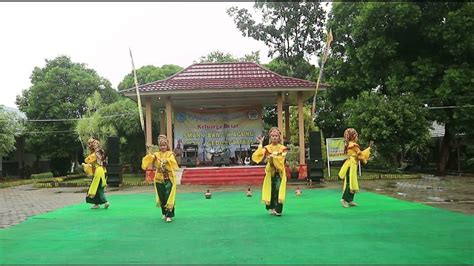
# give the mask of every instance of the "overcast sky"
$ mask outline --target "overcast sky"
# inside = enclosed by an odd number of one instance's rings
[[[227,8],[233,6],[252,8],[253,3],[249,2],[239,3],[0,3],[0,71],[2,78],[0,104],[15,108],[15,97],[31,85],[29,77],[35,66],[44,67],[46,59],[52,59],[59,55],[69,55],[73,62],[84,63],[97,71],[99,75],[109,80],[115,88],[123,77],[132,70],[128,48],[132,49],[136,68],[146,65],[160,66],[164,64],[174,64],[184,67],[191,65],[194,61],[214,50],[220,50],[240,57],[253,51],[260,50],[262,62],[266,63],[268,50],[264,44],[243,36],[236,28],[232,19],[226,13]]]
[[[214,50],[219,50],[240,57],[253,51],[260,51],[262,64],[269,61],[267,55],[268,49],[263,43],[247,37],[243,37],[234,24],[233,19],[226,14],[226,9],[232,6],[237,6],[252,9],[253,2],[227,3],[181,3],[0,3],[0,71],[2,78],[0,105],[15,107],[16,96],[31,85],[29,78],[35,66],[44,67],[46,59],[52,59],[60,55],[69,55],[73,62],[84,63],[97,71],[99,75],[109,80],[115,88],[125,75],[132,71],[128,48],[132,49],[136,68],[146,65],[162,66],[164,64],[175,64],[185,68],[196,60]]]

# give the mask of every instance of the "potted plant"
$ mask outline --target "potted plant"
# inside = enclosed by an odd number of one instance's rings
[[[286,157],[286,162],[288,166],[290,174],[291,179],[298,179],[299,173],[299,147],[292,144],[287,145],[288,151]]]

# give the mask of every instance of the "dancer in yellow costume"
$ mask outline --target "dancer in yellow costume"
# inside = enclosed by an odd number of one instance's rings
[[[359,160],[366,164],[370,156],[370,146],[364,150],[362,152],[358,143],[358,135],[357,131],[353,128],[347,128],[344,133],[344,141],[345,143],[344,152],[348,157],[341,168],[338,175],[340,179],[344,179],[343,193],[342,198],[340,202],[343,207],[347,208],[351,206],[358,206],[358,204],[354,202],[354,197],[355,193],[359,191],[358,178],[358,170]],[[371,141],[370,145],[373,143]]]
[[[273,126],[269,131],[270,143],[263,148],[263,137],[256,138],[260,143],[257,150],[252,155],[252,160],[257,163],[259,163],[264,159],[266,159],[265,175],[262,188],[262,200],[265,204],[268,211],[271,215],[281,216],[286,194],[286,187],[287,179],[285,167],[285,157],[287,152],[287,148],[281,144],[281,133],[279,129]]]
[[[142,169],[145,170],[153,166],[156,170],[154,181],[154,185],[155,189],[157,206],[161,207],[163,218],[169,223],[175,215],[176,180],[176,176],[175,171],[179,168],[175,158],[174,153],[170,150],[170,146],[165,135],[158,136],[159,152],[151,153],[149,152],[142,160]]]
[[[100,143],[96,138],[92,138],[88,140],[88,147],[90,151],[90,155],[85,158],[85,162],[83,165],[84,170],[88,176],[93,176],[93,179],[87,193],[86,202],[89,203],[94,204],[92,209],[96,209],[100,207],[100,204],[104,204],[104,208],[107,209],[110,205],[105,196],[104,190],[107,185],[106,178],[106,156],[104,151],[101,147]]]

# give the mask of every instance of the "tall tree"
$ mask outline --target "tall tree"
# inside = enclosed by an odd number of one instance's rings
[[[282,60],[282,59],[277,58],[270,61],[265,67],[272,71],[284,76],[299,78],[307,80],[316,81],[317,77],[317,68],[305,59],[300,59],[298,63],[294,66]]]
[[[474,123],[473,117],[474,108],[470,108],[469,104],[474,98],[473,86],[474,34],[474,4],[469,2],[422,2],[382,3],[372,2],[370,3],[334,3],[328,24],[334,34],[333,56],[328,64],[327,72],[330,77],[331,91],[328,96],[333,104],[340,105],[348,99],[356,97],[362,91],[377,91],[389,98],[400,97],[407,93],[411,93],[429,107],[427,117],[444,124],[445,129],[438,166],[439,174],[445,173],[450,150],[453,146],[455,134],[471,134],[467,126]]]
[[[14,113],[6,111],[0,104],[0,177],[3,176],[2,165],[2,157],[7,155],[10,152],[15,150],[15,144],[16,142],[15,138],[21,134],[23,130],[23,124],[20,117]]]
[[[292,68],[297,68],[303,59],[309,60],[309,58],[317,53],[321,47],[325,14],[321,3],[313,2],[263,2],[257,1],[254,6],[254,9],[263,20],[257,22],[252,14],[246,8],[240,9],[236,7],[232,7],[227,10],[228,15],[232,17],[237,27],[242,33],[243,37],[250,37],[259,41],[263,41],[269,48],[269,57],[274,57],[280,59]],[[301,79],[305,76],[297,76]],[[298,73],[298,71],[291,71]]]
[[[290,143],[292,143],[297,146],[299,145],[299,136],[298,109],[296,106],[292,106],[291,108],[290,106],[290,140],[289,138]],[[316,125],[312,122],[311,107],[312,106],[306,105],[303,108],[304,131],[305,139],[305,143],[309,143],[309,136],[308,132],[311,131],[317,131],[318,129]]]
[[[242,33],[245,38],[247,36],[264,42],[270,48],[269,55],[271,58],[275,55],[285,60],[297,57],[300,58],[313,55],[320,47],[325,13],[320,3],[308,2],[262,2],[255,2],[254,9],[262,16],[262,21],[257,23],[247,9],[239,9],[236,7],[232,7],[227,10],[228,15],[232,17],[237,27]]]
[[[27,148],[39,157],[68,157],[72,159],[81,147],[74,133],[74,119],[79,119],[86,111],[86,99],[96,91],[100,92],[108,102],[114,101],[119,95],[112,89],[109,81],[99,76],[95,70],[88,68],[85,64],[72,62],[68,56],[60,56],[52,60],[46,60],[46,64],[43,68],[37,67],[33,70],[31,77],[32,86],[28,89],[23,91],[21,96],[17,96],[16,102],[20,110],[25,113],[29,121],[26,126],[28,134],[27,143]]]
[[[113,136],[117,136],[117,131],[113,125],[103,123],[104,118],[99,111],[105,106],[103,102],[100,93],[96,92],[86,100],[86,111],[82,118],[76,122],[75,130],[83,147],[84,155],[86,155],[86,144],[88,140],[92,137],[98,138],[101,143],[106,143],[107,137]]]
[[[243,37],[249,37],[259,41],[263,41],[269,48],[268,56],[274,59],[264,66],[281,75],[316,81],[316,67],[309,62],[310,58],[320,51],[323,32],[325,13],[320,3],[308,2],[293,3],[287,2],[263,2],[257,1],[254,6],[254,10],[262,20],[258,22],[251,13],[246,8],[240,9],[236,7],[232,7],[227,10],[228,15],[232,17],[237,27],[242,33]],[[263,114],[263,118],[266,124],[271,125],[276,125],[276,106],[269,106],[264,108]]]
[[[260,52],[258,51],[254,51],[249,54],[247,54],[240,58],[233,55],[229,53],[227,53],[217,50],[215,50],[205,56],[201,56],[197,62],[200,63],[213,63],[234,62],[253,62],[259,64],[260,64]]]
[[[426,151],[426,147],[429,140],[429,123],[425,117],[426,113],[426,109],[420,109],[421,103],[413,94],[406,94],[399,97],[388,97],[376,92],[362,92],[355,101],[348,100],[344,106],[344,110],[345,124],[349,127],[353,127],[361,129],[361,140],[367,143],[371,140],[377,142],[378,152],[382,155],[391,159],[392,163],[397,162],[398,164],[402,163],[409,152],[416,153],[421,155]]]
[[[139,85],[150,83],[155,81],[164,79],[173,75],[178,72],[184,68],[176,65],[169,64],[158,67],[151,65],[144,66],[136,70],[137,78]],[[133,88],[135,87],[133,71],[125,76],[118,86],[118,90],[123,90]]]
[[[120,152],[121,163],[133,165],[133,169],[139,169],[141,160],[145,153],[145,145],[144,134],[140,125],[139,115],[136,102],[128,98],[121,98],[120,100],[112,104],[104,106],[100,111],[100,113],[104,119],[102,120],[103,124],[113,126],[117,133],[117,136],[120,136],[121,147]],[[123,114],[118,117],[117,114]],[[154,118],[152,119],[155,121],[158,119]]]
[[[144,152],[144,140],[143,133],[140,128],[138,112],[135,102],[127,98],[121,98],[116,102],[109,104],[103,104],[100,94],[96,93],[87,99],[87,111],[83,118],[76,123],[76,132],[82,143],[85,144],[88,138],[93,136],[99,138],[102,143],[106,143],[107,136],[120,136],[121,148],[121,162],[125,164],[136,164],[140,159]]]

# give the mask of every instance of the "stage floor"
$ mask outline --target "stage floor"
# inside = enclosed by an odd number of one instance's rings
[[[320,263],[351,264],[474,264],[474,216],[456,213],[367,192],[358,193],[356,199],[360,206],[346,209],[339,205],[340,190],[318,189],[303,191],[303,196],[297,197],[289,190],[282,217],[270,216],[260,202],[260,194],[255,192],[253,197],[247,198],[243,192],[217,192],[207,201],[202,193],[178,193],[176,217],[172,223],[162,222],[160,209],[154,207],[154,197],[152,193],[128,195],[110,195],[111,209],[90,210],[87,204],[72,205],[52,212],[34,216],[21,224],[0,230],[0,264],[37,263],[113,264],[136,263],[179,263],[262,264],[316,264]]]
[[[201,166],[191,167],[181,166],[181,169],[184,170],[184,169],[189,170],[211,169],[230,169],[249,168],[265,168],[265,165],[231,165],[229,166]]]

